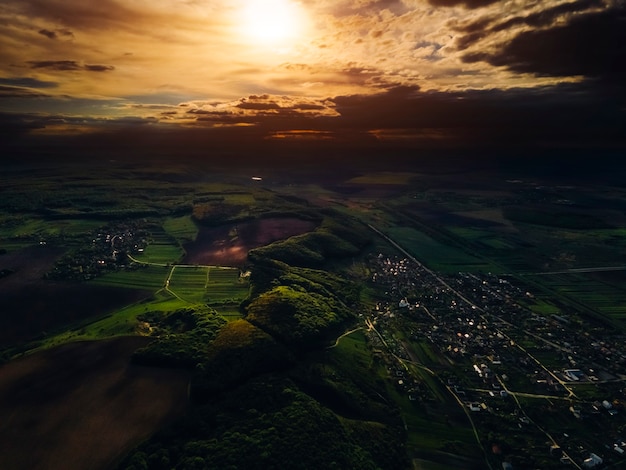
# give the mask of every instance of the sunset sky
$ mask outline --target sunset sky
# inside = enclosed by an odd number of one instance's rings
[[[2,141],[20,145],[43,141],[97,142],[97,136],[117,136],[123,143],[133,136],[159,136],[160,142],[194,136],[187,141],[206,144],[248,141],[353,142],[410,146],[433,145],[567,145],[626,149],[626,8],[624,0],[299,0],[3,0],[0,4],[0,120]]]

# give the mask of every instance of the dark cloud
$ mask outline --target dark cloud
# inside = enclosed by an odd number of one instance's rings
[[[70,30],[64,29],[58,29],[53,31],[46,29],[40,29],[38,33],[52,40],[56,40],[61,38],[66,39],[74,39],[74,34]]]
[[[60,35],[68,35],[70,27],[79,29],[125,27],[127,18],[136,18],[141,13],[117,1],[113,0],[100,0],[96,2],[86,2],[66,0],[3,0],[9,7],[31,18],[41,18],[57,24],[64,24],[66,28],[53,31],[42,29],[39,34],[55,39]],[[51,35],[41,32],[53,33]]]
[[[580,75],[593,78],[597,78],[616,83],[626,81],[626,10],[622,8],[615,8],[600,12],[574,16],[569,23],[547,29],[523,32],[504,44],[495,53],[479,52],[468,53],[462,58],[466,62],[484,61],[496,66],[504,66],[516,72],[550,76],[575,76]]]
[[[429,0],[429,3],[434,6],[449,7],[457,6],[462,5],[466,7],[472,9],[487,6],[497,2],[500,0]]]
[[[88,127],[90,132],[62,136],[49,132],[28,134],[22,141],[27,149],[57,149],[59,154],[85,152],[121,156],[142,153],[146,155],[204,156],[209,148],[213,155],[268,155],[275,159],[282,155],[350,152],[355,155],[413,155],[421,150],[452,151],[462,154],[484,150],[494,155],[515,152],[529,156],[551,149],[619,150],[626,151],[626,108],[610,94],[588,82],[526,89],[492,90],[473,90],[462,92],[434,92],[406,86],[396,87],[377,94],[337,96],[317,103],[302,101],[296,97],[253,95],[229,107],[183,107],[186,119],[167,119],[183,125],[159,123],[156,118],[94,119],[15,115],[14,119],[3,116],[8,129],[20,129],[22,133],[49,126],[53,129],[63,120],[64,126]],[[314,109],[323,105],[333,110],[333,114]]]
[[[27,62],[31,65],[31,68],[36,69],[42,68],[51,69],[59,71],[71,71],[80,70],[84,67],[77,62],[72,60],[60,60],[56,61],[48,60],[42,61],[31,61]]]
[[[530,89],[471,91],[453,93],[435,92],[418,92],[405,87],[370,96],[347,96],[335,98],[336,110],[341,116],[336,122],[335,128],[342,126],[354,129],[400,129],[404,135],[412,133],[417,137],[428,140],[431,135],[447,145],[466,146],[500,146],[504,148],[515,147],[589,145],[626,147],[626,109],[610,95],[597,90],[588,85],[559,85],[559,86]]]
[[[567,3],[563,3],[550,7],[525,15],[515,16],[501,22],[499,16],[490,16],[478,19],[454,29],[459,31],[470,32],[475,32],[479,30],[499,31],[507,29],[512,26],[525,24],[536,27],[550,25],[554,20],[563,15],[587,10],[593,8],[604,6],[603,0],[578,0]]]
[[[16,77],[12,78],[0,78],[0,85],[4,85],[12,87],[39,88],[43,89],[48,88],[54,88],[58,86],[58,83],[49,81],[44,81],[29,77]]]
[[[240,109],[251,110],[278,110],[282,107],[275,101],[271,99],[269,95],[263,95],[259,96],[255,95],[251,95],[249,98],[245,98],[241,100],[242,101],[235,106]]]
[[[87,64],[83,66],[84,70],[95,72],[104,72],[111,71],[115,69],[114,66],[108,65],[91,65]]]
[[[18,139],[21,135],[26,134],[34,130],[43,128],[45,125],[25,115],[20,115],[0,112],[0,143],[12,141]]]
[[[0,85],[0,98],[38,98],[47,97],[48,95],[28,88],[9,86]]]
[[[573,2],[565,3],[533,13],[524,16],[514,17],[493,26],[491,30],[495,32],[505,30],[516,25],[527,25],[535,27],[540,27],[550,25],[557,19],[565,15],[581,12],[593,8],[602,7],[604,4],[602,0],[579,0]]]
[[[33,69],[49,69],[57,71],[78,71],[82,70],[96,72],[105,72],[114,70],[114,67],[109,65],[87,64],[80,64],[79,62],[72,60],[58,60],[56,61],[48,60],[42,61],[30,61],[28,62]]]
[[[51,31],[46,29],[42,29],[38,31],[38,33],[49,38],[50,39],[55,39],[57,38],[57,34],[53,31]]]
[[[457,40],[457,45],[458,49],[462,50],[467,48],[478,41],[494,33],[507,30],[517,26],[530,26],[536,28],[552,25],[555,21],[566,15],[604,6],[602,0],[580,0],[561,4],[522,16],[515,16],[503,21],[499,21],[500,17],[496,16],[487,16],[471,22],[453,27],[456,31],[468,33]]]

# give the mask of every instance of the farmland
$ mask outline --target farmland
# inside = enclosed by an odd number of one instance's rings
[[[163,172],[139,165],[130,169],[110,168],[95,175],[75,167],[62,176],[50,168],[29,174],[19,185],[9,181],[0,204],[0,297],[3,355],[8,379],[0,384],[0,407],[16,406],[12,392],[22,386],[16,369],[32,370],[30,380],[41,394],[63,374],[54,363],[48,376],[40,364],[73,354],[110,352],[117,372],[109,374],[108,364],[93,362],[103,371],[67,370],[77,385],[81,376],[111,391],[115,399],[102,411],[119,415],[132,398],[116,389],[148,395],[170,376],[174,382],[163,403],[144,404],[151,419],[95,457],[104,463],[118,458],[122,469],[167,456],[173,468],[201,458],[216,464],[299,456],[267,436],[293,432],[294,423],[320,420],[349,462],[375,462],[371,468],[420,468],[430,470],[499,467],[506,459],[536,468],[558,468],[558,459],[550,460],[541,428],[549,430],[579,465],[584,458],[575,445],[601,449],[624,430],[622,338],[626,329],[626,241],[625,194],[618,188],[575,188],[559,184],[480,176],[472,179],[444,173],[350,171],[317,179],[293,178],[286,173],[253,183],[247,174],[220,175],[174,165]],[[44,409],[27,402],[16,407],[15,424],[33,419],[29,407],[53,418],[69,406],[60,398]],[[154,435],[164,422],[184,411],[179,405],[189,389],[194,420],[177,422],[162,435]],[[76,427],[105,420],[79,392],[70,391],[87,415]],[[39,465],[17,444],[9,460],[20,468]],[[247,457],[229,452],[222,440],[249,450]],[[67,447],[49,441],[52,456],[66,456]],[[586,439],[583,430],[588,422],[604,437]],[[189,438],[181,451],[167,433]],[[567,406],[582,407],[584,419],[579,423]],[[582,380],[567,379],[565,371],[581,369]],[[36,434],[42,441],[45,427],[59,424],[42,420]],[[608,398],[618,415],[596,407]],[[619,465],[617,452],[604,456]],[[572,436],[571,442],[561,438],[563,428]],[[74,456],[79,467],[85,455]],[[294,449],[309,448],[300,441]]]
[[[146,338],[123,338],[111,341],[72,343],[48,352],[31,355],[0,367],[0,415],[6,417],[0,425],[0,467],[8,469],[58,470],[72,468],[109,469],[128,447],[136,445],[152,434],[153,430],[183,415],[187,407],[187,393],[188,373],[129,365],[128,361],[133,351],[146,342]],[[38,446],[32,446],[33,441],[40,442]],[[28,384],[27,390],[20,384]]]

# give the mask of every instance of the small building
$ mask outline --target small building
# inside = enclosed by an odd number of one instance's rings
[[[589,457],[583,461],[583,466],[586,468],[593,468],[603,463],[603,459],[596,454],[595,453],[591,453]]]

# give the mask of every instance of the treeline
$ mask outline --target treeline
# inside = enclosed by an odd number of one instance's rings
[[[255,203],[251,204],[238,202],[236,198],[230,201],[223,195],[213,195],[198,197],[194,199],[191,211],[193,220],[200,225],[212,227],[228,224],[245,222],[257,218],[297,218],[305,220],[320,221],[324,218],[317,209],[311,208],[306,200],[300,198],[280,195],[269,192],[258,194],[253,194]]]

